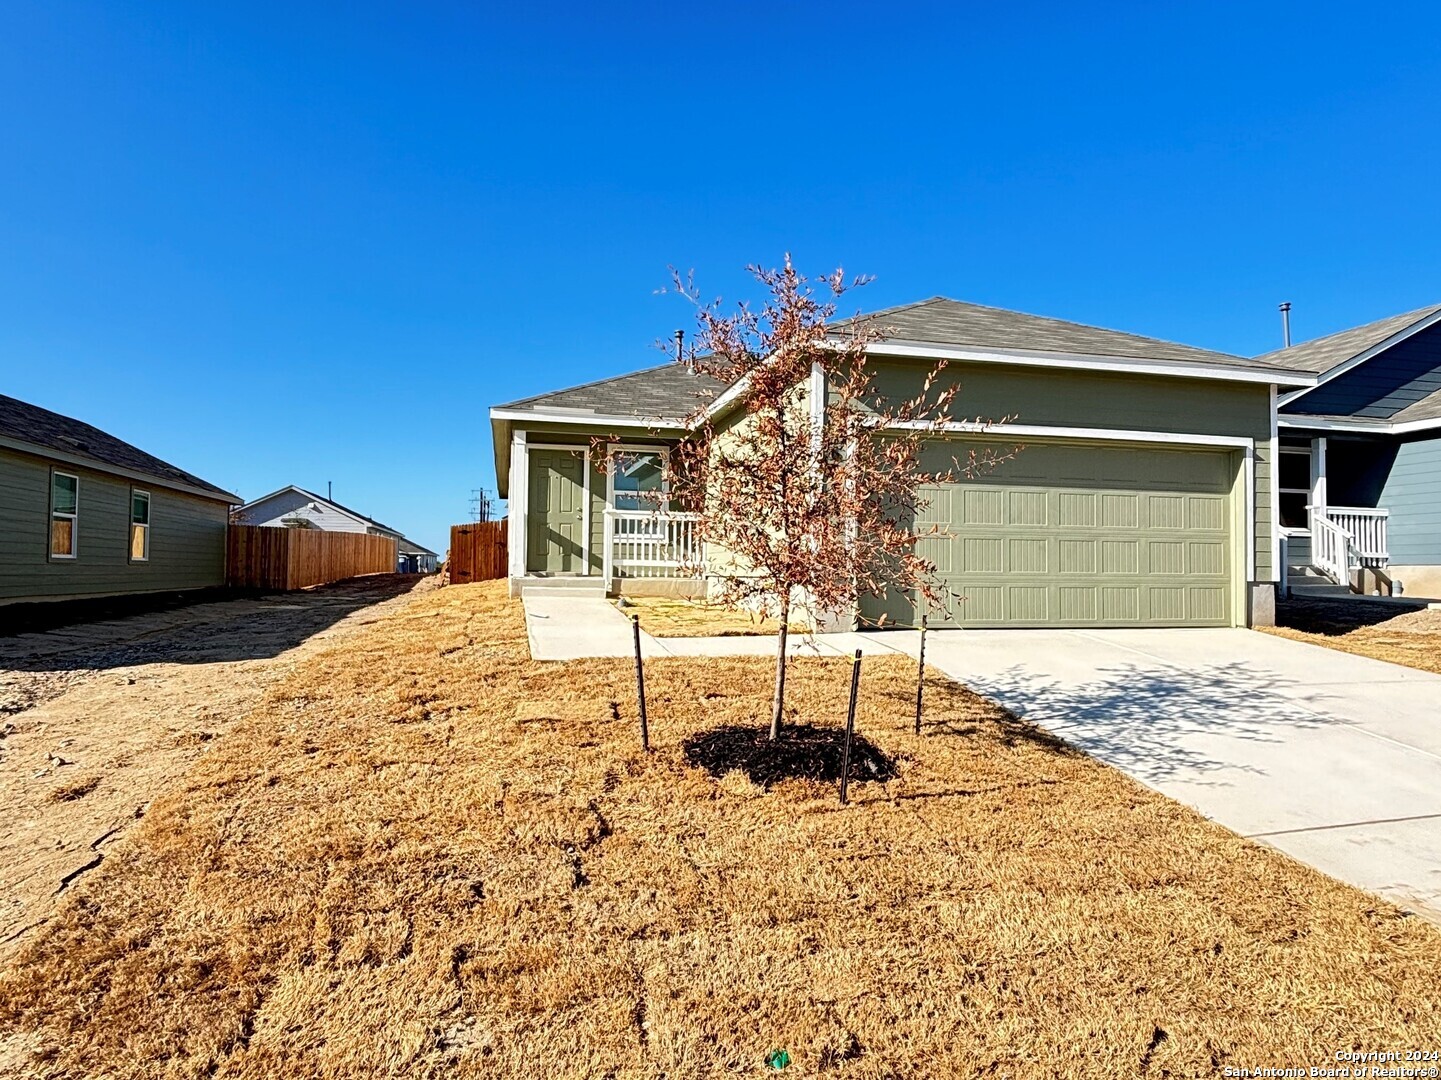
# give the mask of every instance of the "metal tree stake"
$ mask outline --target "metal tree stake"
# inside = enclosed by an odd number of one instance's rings
[[[854,654],[844,746],[840,790],[840,803],[845,806],[848,801],[848,785],[855,714],[861,665],[862,651],[858,647]]]
[[[633,615],[632,618],[637,692],[642,746],[644,751],[649,751],[649,741],[642,656],[641,649],[641,634],[638,615]]]
[[[920,637],[918,675],[914,728],[915,735],[919,736],[921,732],[921,723],[925,666],[925,652],[927,629],[927,615],[922,613],[920,621]]]

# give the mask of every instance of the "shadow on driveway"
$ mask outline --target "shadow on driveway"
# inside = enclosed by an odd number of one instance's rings
[[[1285,698],[1294,681],[1243,663],[1190,669],[1169,666],[1124,664],[1098,668],[1094,679],[1076,683],[1040,675],[1020,664],[966,681],[973,689],[997,701],[1018,715],[1154,786],[1179,777],[1191,783],[1206,783],[1206,773],[1263,772],[1231,755],[1210,754],[1206,747],[1219,739],[1283,745],[1291,733],[1323,727],[1335,722]]]

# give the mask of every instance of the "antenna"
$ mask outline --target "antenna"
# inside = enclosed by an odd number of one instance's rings
[[[1279,304],[1279,309],[1282,318],[1283,336],[1283,347],[1289,348],[1292,343],[1290,321],[1291,302],[1287,301]]]

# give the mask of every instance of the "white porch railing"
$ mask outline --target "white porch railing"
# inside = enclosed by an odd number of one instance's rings
[[[603,577],[608,581],[616,577],[647,578],[677,578],[693,576],[703,562],[702,548],[697,535],[697,514],[661,511],[606,509],[605,514]]]
[[[1383,568],[1389,563],[1388,536],[1389,509],[1327,506],[1324,510],[1324,515],[1351,536],[1361,566]]]
[[[1389,511],[1374,508],[1324,507],[1308,507],[1311,538],[1311,555],[1313,564],[1338,584],[1350,586],[1352,571],[1363,567],[1385,568],[1389,561],[1387,527]]]

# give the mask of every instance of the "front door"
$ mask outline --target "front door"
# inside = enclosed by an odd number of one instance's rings
[[[585,451],[579,448],[575,451],[532,449],[529,455],[530,469],[527,517],[527,573],[578,574],[585,571],[584,532],[584,485]]]

